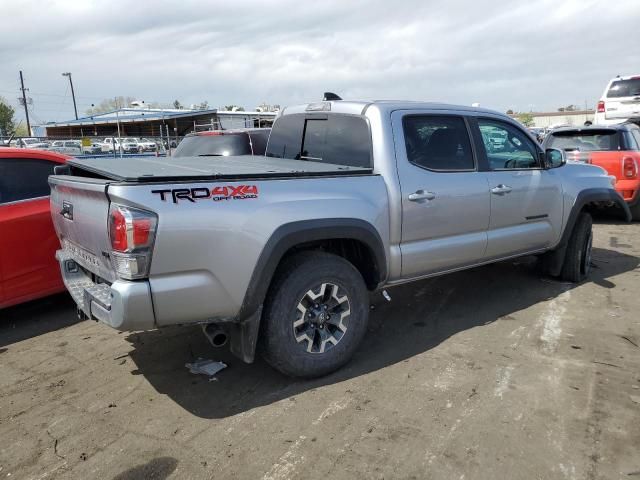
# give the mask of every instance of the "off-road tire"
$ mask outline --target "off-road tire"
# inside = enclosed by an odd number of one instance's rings
[[[591,266],[591,248],[593,235],[592,230],[592,219],[589,213],[583,212],[579,214],[568,243],[561,274],[561,279],[575,283],[583,281],[589,274]]]
[[[268,292],[264,306],[259,343],[260,352],[271,366],[289,376],[310,378],[326,375],[345,365],[353,356],[366,332],[369,312],[369,295],[364,281],[360,273],[350,262],[339,256],[319,251],[310,251],[296,254],[290,257],[278,268]],[[315,324],[310,321],[297,327],[293,324],[312,315],[311,309],[317,309],[317,305],[309,305],[309,313],[300,312],[301,304],[308,305],[310,291],[312,295],[328,289],[327,285],[335,286],[336,301],[333,296],[326,301],[327,307],[336,303],[331,309],[340,313],[334,316],[331,325],[323,324],[324,330],[309,334],[316,342],[305,336],[307,331],[312,331]],[[320,352],[323,337],[330,335],[330,328],[340,337],[336,344],[325,341]],[[345,318],[339,322],[344,331],[337,331],[336,318]],[[349,309],[346,318],[342,313],[338,308]],[[320,302],[320,311],[325,303]],[[304,329],[300,335],[297,329]],[[307,349],[318,350],[313,353]],[[314,316],[314,322],[320,317]]]

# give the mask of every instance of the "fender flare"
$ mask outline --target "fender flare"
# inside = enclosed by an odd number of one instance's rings
[[[375,258],[377,277],[377,286],[381,285],[387,278],[387,260],[383,242],[376,228],[368,222],[354,218],[328,218],[326,219],[297,221],[281,225],[273,233],[265,245],[254,268],[237,320],[240,335],[231,335],[231,351],[248,363],[253,362],[263,303],[275,272],[286,252],[295,246],[316,241],[339,239],[358,240],[368,247]]]
[[[590,188],[579,192],[569,214],[561,239],[559,243],[554,250],[548,253],[548,257],[549,273],[553,276],[558,276],[561,272],[567,247],[572,233],[579,215],[585,206],[591,203],[607,203],[611,202],[621,208],[624,213],[627,222],[630,222],[632,218],[629,207],[619,193],[612,189],[602,188]]]

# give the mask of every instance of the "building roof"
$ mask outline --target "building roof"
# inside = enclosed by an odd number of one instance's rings
[[[124,108],[117,110],[98,114],[80,118],[76,120],[71,120],[60,122],[50,122],[44,125],[48,127],[64,127],[89,125],[110,124],[118,122],[125,123],[143,122],[211,115],[238,116],[245,116],[247,115],[265,117],[275,117],[276,113],[272,112],[259,112],[255,111],[245,112],[240,112],[218,111],[218,109],[196,110],[158,109]]]

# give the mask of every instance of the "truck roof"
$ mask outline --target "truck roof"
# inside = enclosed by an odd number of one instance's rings
[[[396,110],[441,110],[467,112],[478,112],[500,116],[511,119],[508,115],[494,110],[478,107],[451,104],[436,102],[397,100],[374,100],[370,101],[360,100],[337,100],[335,101],[327,101],[315,102],[285,107],[281,113],[285,115],[294,113],[327,112],[362,115],[366,112],[366,110],[373,106],[384,112],[389,113]]]

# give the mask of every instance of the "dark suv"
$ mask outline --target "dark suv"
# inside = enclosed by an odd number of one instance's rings
[[[186,136],[179,144],[172,156],[177,157],[210,156],[264,155],[271,128],[260,128],[258,129],[247,129],[219,130],[193,133]]]

